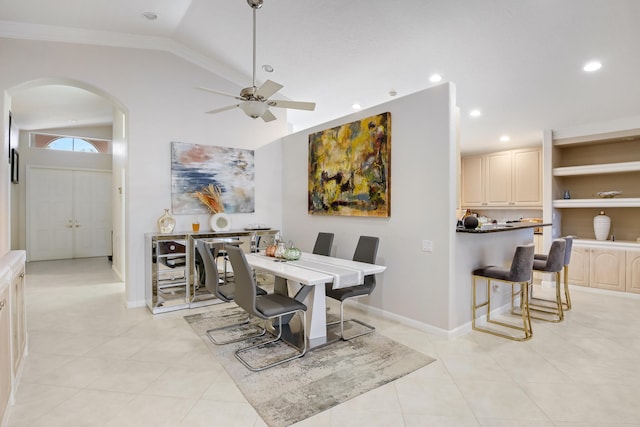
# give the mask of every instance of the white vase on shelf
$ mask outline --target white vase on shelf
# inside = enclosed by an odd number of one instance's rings
[[[600,214],[594,217],[593,223],[595,236],[596,240],[603,241],[608,239],[610,229],[611,221],[609,216],[605,215],[604,211],[600,211]]]

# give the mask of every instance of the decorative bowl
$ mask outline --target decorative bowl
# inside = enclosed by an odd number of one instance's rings
[[[602,198],[612,198],[621,194],[623,193],[620,191],[605,191],[601,192],[598,192],[594,194]]]

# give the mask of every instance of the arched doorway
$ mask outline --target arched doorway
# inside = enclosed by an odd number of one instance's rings
[[[8,107],[11,112],[13,125],[19,130],[19,141],[18,148],[21,152],[21,173],[25,177],[31,163],[43,166],[53,157],[51,152],[44,154],[44,150],[38,151],[30,147],[29,135],[34,131],[58,132],[62,136],[88,136],[98,134],[98,138],[104,139],[106,131],[110,140],[109,165],[111,175],[110,198],[110,219],[113,269],[123,282],[127,276],[125,259],[126,237],[126,180],[127,134],[126,123],[127,111],[121,103],[105,91],[80,81],[69,79],[39,79],[17,85],[8,90]],[[27,216],[28,187],[24,181],[11,187],[11,235],[20,237],[11,239],[12,249],[28,249],[29,235]],[[85,170],[105,169],[104,163],[98,166],[89,162]],[[69,168],[83,169],[83,164],[76,159]],[[67,166],[53,165],[63,169]],[[59,160],[62,153],[57,153]]]

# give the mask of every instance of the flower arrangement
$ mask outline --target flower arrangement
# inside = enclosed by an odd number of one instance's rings
[[[202,187],[202,191],[196,191],[195,196],[214,214],[224,212],[224,206],[221,199],[221,192],[218,186],[210,184],[206,187]]]

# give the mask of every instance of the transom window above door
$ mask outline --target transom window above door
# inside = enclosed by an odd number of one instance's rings
[[[110,141],[101,139],[54,135],[31,133],[31,148],[41,148],[60,151],[66,151],[92,153],[109,153]]]

